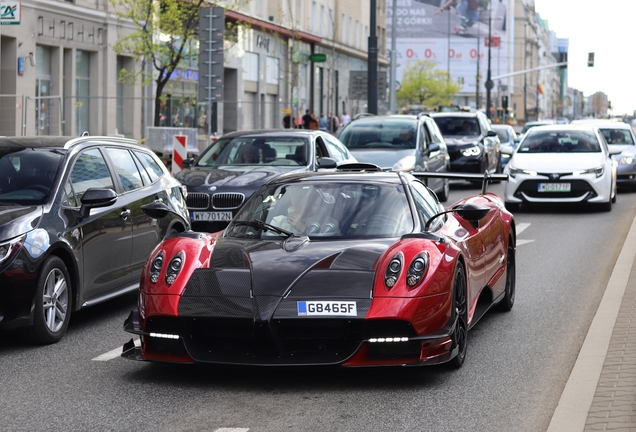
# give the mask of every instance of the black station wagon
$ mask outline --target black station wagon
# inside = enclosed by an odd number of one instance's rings
[[[154,153],[130,139],[82,136],[78,137],[0,137],[0,331],[25,326],[27,335],[36,343],[46,344],[59,341],[66,331],[72,312],[138,289],[143,265],[154,247],[167,235],[189,230],[190,226],[185,200],[185,188],[173,178]],[[149,217],[141,210],[144,205],[164,206],[173,211],[168,218],[157,220]]]

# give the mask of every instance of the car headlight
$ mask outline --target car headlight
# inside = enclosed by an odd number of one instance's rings
[[[467,157],[474,156],[478,156],[482,153],[480,147],[476,146],[472,146],[461,150],[462,155]]]
[[[621,156],[619,160],[619,165],[630,165],[634,162],[634,158],[631,156]]]
[[[601,167],[585,170],[578,171],[574,171],[573,174],[575,176],[587,174],[595,174],[596,178],[599,178],[603,176],[604,172],[604,168],[602,165]]]
[[[0,243],[0,265],[1,265],[7,262],[14,256],[23,244],[26,238],[26,234],[23,235],[2,243]]]
[[[163,266],[164,258],[164,252],[159,252],[154,258],[151,263],[150,274],[150,279],[152,283],[157,283],[159,279],[159,276]]]
[[[392,171],[412,171],[414,168],[416,159],[414,155],[410,155],[401,159],[395,163],[392,167]]]
[[[415,287],[421,280],[427,269],[428,265],[428,254],[424,253],[421,253],[414,258],[409,267],[406,278],[407,284],[410,287]]]
[[[509,171],[508,172],[510,177],[515,179],[517,174],[525,174],[533,176],[537,176],[537,172],[535,171],[526,170],[509,167]]]
[[[402,269],[403,255],[399,253],[392,258],[387,267],[385,273],[385,279],[384,277],[386,287],[390,289],[395,285]]]
[[[185,256],[184,252],[179,252],[172,258],[170,262],[166,271],[166,283],[171,286],[175,281],[177,277],[185,262]]]

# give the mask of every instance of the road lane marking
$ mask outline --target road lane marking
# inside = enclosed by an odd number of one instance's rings
[[[517,236],[520,234],[532,224],[528,223],[518,223],[516,227]]]
[[[518,246],[529,243],[536,241],[534,240],[518,240],[517,239],[516,246]]]
[[[92,359],[92,361],[108,361],[118,357],[122,354],[122,347],[119,347],[98,356]],[[135,346],[140,346],[140,341],[137,337],[137,339],[134,339]]]
[[[249,430],[249,428],[219,428],[214,431],[215,432],[248,432]]]

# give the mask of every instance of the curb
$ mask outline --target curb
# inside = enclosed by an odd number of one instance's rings
[[[586,425],[588,414],[593,401],[604,364],[625,291],[636,256],[636,217],[633,221],[611,275],[604,294],[560,399],[549,426],[546,432],[580,432],[584,430]]]

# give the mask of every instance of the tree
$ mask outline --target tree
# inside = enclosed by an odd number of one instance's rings
[[[404,70],[400,89],[396,94],[397,100],[402,104],[416,104],[430,106],[449,105],[454,97],[461,89],[461,83],[450,81],[447,72],[436,68],[436,64],[431,61],[420,61],[409,63]]]
[[[198,43],[199,11],[201,7],[213,4],[208,0],[110,0],[116,9],[118,18],[130,21],[134,27],[134,31],[120,38],[113,46],[115,53],[129,55],[143,64],[139,70],[123,70],[119,78],[123,81],[140,79],[142,85],[147,85],[154,81],[156,85],[155,96],[154,125],[158,126],[160,122],[160,111],[164,90],[176,68],[185,60],[198,57]],[[232,43],[236,43],[237,27],[250,27],[244,23],[226,23],[225,37]],[[238,9],[250,0],[227,0],[214,3],[224,3],[226,8]],[[149,62],[154,69],[154,73],[148,74],[145,67]]]
[[[134,26],[135,30],[119,39],[113,46],[114,53],[131,55],[135,60],[142,61],[143,65],[150,63],[157,73],[148,74],[143,66],[140,70],[123,70],[120,76],[120,80],[133,80],[140,79],[142,85],[148,85],[153,79],[156,85],[155,98],[154,125],[159,127],[160,119],[160,110],[163,92],[173,73],[185,57],[192,54],[188,49],[191,45],[191,41],[197,40],[199,9],[208,0],[111,0],[112,4],[119,10],[117,14],[119,18],[130,20]]]

